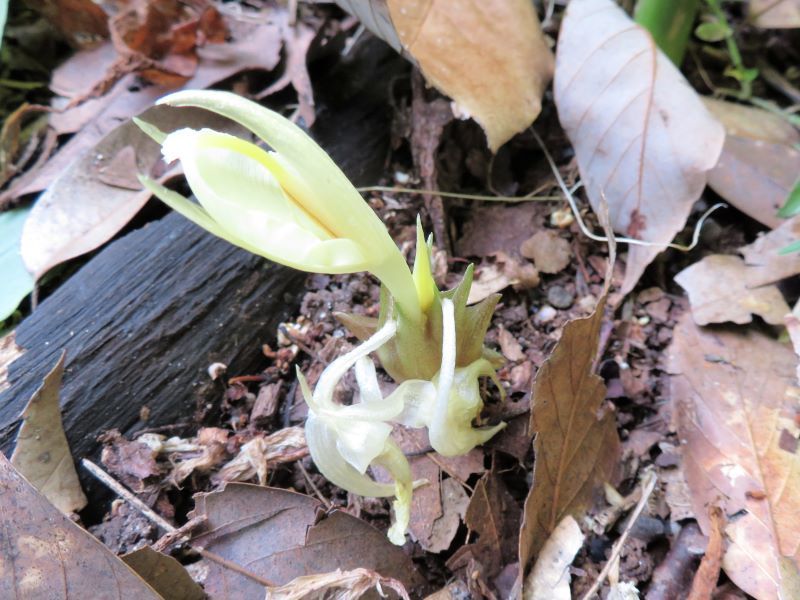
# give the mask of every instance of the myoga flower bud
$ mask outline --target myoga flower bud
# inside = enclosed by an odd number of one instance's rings
[[[267,150],[237,137],[207,129],[181,129],[167,135],[149,124],[137,121],[141,128],[162,145],[162,152],[167,161],[180,161],[190,187],[198,200],[197,204],[145,177],[141,178],[143,184],[168,205],[210,232],[252,252],[300,270],[331,274],[369,271],[381,280],[391,294],[399,311],[412,321],[421,319],[420,303],[408,265],[381,221],[327,154],[297,125],[265,107],[229,92],[217,91],[182,91],[160,99],[159,104],[200,107],[227,117],[250,130],[272,149]]]

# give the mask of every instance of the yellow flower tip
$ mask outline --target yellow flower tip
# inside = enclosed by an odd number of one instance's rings
[[[157,143],[162,145],[168,134],[160,130],[159,128],[152,124],[142,120],[137,117],[133,117],[133,122],[139,127],[141,131],[147,135]]]
[[[424,233],[419,215],[417,215],[417,224],[416,254],[412,273],[420,307],[423,312],[427,311],[433,303],[434,297],[435,283],[431,268],[431,260],[429,246],[425,239]]]

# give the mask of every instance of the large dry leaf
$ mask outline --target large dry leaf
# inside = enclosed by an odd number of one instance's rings
[[[174,557],[155,551],[150,546],[146,546],[122,556],[121,560],[157,591],[164,600],[204,600],[206,596],[203,590],[191,577],[185,568]]]
[[[593,490],[604,482],[612,480],[620,446],[613,412],[609,411],[600,414],[606,391],[603,381],[592,369],[598,346],[605,301],[604,296],[591,316],[571,321],[565,326],[561,338],[553,352],[539,370],[533,389],[530,431],[535,432],[534,450],[535,456],[533,483],[526,501],[519,541],[520,568],[523,574],[561,520],[569,514],[577,518],[590,502]]]
[[[76,472],[73,460],[63,428],[59,400],[60,390],[64,367],[65,354],[63,351],[58,362],[46,376],[40,388],[34,393],[22,414],[23,423],[20,428],[11,461],[12,465],[29,481],[57,508],[66,514],[82,509],[87,503]]]
[[[706,183],[707,171],[716,164],[724,139],[724,129],[709,113],[697,95],[671,61],[657,49],[650,34],[635,23],[611,0],[573,0],[567,7],[558,42],[554,91],[559,117],[575,149],[578,166],[592,206],[597,212],[604,194],[614,231],[660,245],[654,247],[630,246],[623,293],[631,290],[646,267],[684,225],[694,202],[698,199]]]
[[[82,600],[90,598],[100,600],[126,598],[158,600],[160,596],[100,542],[57,510],[27,481],[15,470],[7,459],[0,453],[0,523],[2,530],[0,549],[0,598],[15,599],[45,598],[49,600],[69,599]]]
[[[670,391],[677,428],[683,451],[684,469],[696,516],[704,532],[709,533],[708,505],[718,504],[730,521],[726,531],[728,542],[722,565],[729,577],[742,589],[756,598],[789,600],[799,597],[797,564],[800,554],[800,458],[798,454],[798,389],[795,385],[795,357],[791,349],[754,330],[707,330],[698,328],[686,314],[677,327],[668,354],[668,365],[672,376]]]
[[[779,289],[773,285],[754,287],[749,286],[749,277],[751,270],[740,257],[731,255],[710,255],[688,267],[675,276],[675,281],[688,292],[693,318],[698,325],[728,322],[743,324],[751,322],[753,314],[759,315],[768,323],[778,325],[783,323],[783,319],[790,309]]]
[[[150,174],[161,159],[160,146],[155,143],[132,122],[128,121],[115,129],[93,147],[78,157],[39,198],[25,224],[21,241],[21,253],[26,266],[37,279],[55,265],[95,249],[112,237],[134,216],[151,196],[150,192],[142,188],[136,178],[136,173]],[[181,127],[208,127],[219,129],[231,127],[228,121],[210,112],[201,110],[155,106],[140,115],[142,119],[166,131],[172,131]]]
[[[321,517],[322,504],[313,498],[284,490],[245,484],[229,484],[224,491],[197,495],[194,516],[208,517],[204,529],[192,542],[277,585],[283,585],[299,576],[360,568],[364,568],[401,581],[409,591],[420,583],[420,577],[410,560],[401,549],[389,542],[385,534],[356,518],[339,511]],[[244,600],[264,598],[264,588],[256,581],[210,561],[205,590],[212,598]]]
[[[489,147],[494,151],[514,135],[527,128],[540,113],[542,95],[552,76],[553,58],[544,38],[533,4],[528,0],[387,0],[391,19],[404,46],[418,63],[427,80],[453,99],[463,112],[475,119],[486,131]]]
[[[795,252],[783,255],[779,251],[800,238],[800,216],[796,216],[788,220],[772,231],[765,234],[752,243],[739,249],[748,267],[747,282],[750,287],[760,286],[776,282],[800,273],[800,255]]]
[[[541,551],[539,557],[525,582],[523,600],[571,600],[570,579],[570,567],[577,553],[583,545],[584,537],[577,523],[573,517],[568,515],[564,517],[548,538]]]
[[[708,174],[708,183],[712,189],[740,210],[769,227],[774,228],[783,222],[776,214],[786,200],[800,172],[800,151],[796,147],[800,142],[800,133],[787,121],[765,110],[704,97],[704,104],[724,126],[727,134],[721,155],[717,164]]]
[[[754,24],[763,28],[795,28],[800,27],[800,0],[750,0],[749,5],[749,15]]]

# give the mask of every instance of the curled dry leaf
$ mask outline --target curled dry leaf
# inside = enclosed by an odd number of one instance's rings
[[[265,600],[302,600],[310,598],[324,598],[333,597],[337,600],[357,600],[371,590],[376,589],[381,597],[385,596],[384,588],[394,590],[401,599],[410,600],[408,595],[402,583],[394,579],[383,577],[377,573],[367,569],[360,568],[347,571],[338,570],[328,573],[302,576],[295,579],[283,586],[267,589]]]
[[[599,415],[607,391],[602,379],[592,371],[598,346],[605,301],[604,296],[591,316],[567,322],[557,347],[538,371],[533,390],[530,431],[535,432],[534,451],[535,455],[533,485],[527,497],[519,542],[520,565],[523,570],[537,556],[548,537],[566,515],[578,516],[588,506],[594,487],[612,479],[620,447],[613,411]]]
[[[712,323],[732,322],[742,324],[751,322],[753,314],[759,315],[769,324],[782,324],[784,315],[789,312],[789,307],[779,289],[773,285],[750,288],[748,278],[750,269],[740,257],[729,255],[710,255],[680,272],[674,280],[688,292],[693,318],[698,325],[706,325]]]
[[[60,512],[14,469],[9,461],[0,452],[0,496],[2,503],[3,542],[0,548],[0,598],[32,598],[65,599],[99,598],[102,591],[109,598],[133,598],[144,600],[156,600],[162,597],[100,542]]]
[[[265,437],[256,437],[243,445],[235,458],[223,466],[211,480],[216,484],[225,483],[231,481],[246,481],[256,478],[261,486],[267,483],[267,473],[270,462],[272,465],[298,460],[308,455],[308,450],[305,439],[304,428],[295,426],[282,429]]]
[[[11,458],[11,464],[36,487],[39,492],[57,508],[67,514],[81,509],[88,503],[80,484],[64,430],[60,411],[59,396],[64,367],[65,353],[63,351],[57,363],[44,379],[40,388],[34,393],[22,414],[23,423],[19,431],[14,451]]]
[[[756,26],[764,28],[795,28],[800,27],[800,0],[750,0],[749,5],[749,14],[750,18]]]
[[[712,189],[744,213],[771,228],[777,227],[783,222],[776,214],[786,200],[800,172],[800,151],[796,146],[800,141],[800,133],[787,121],[765,110],[704,97],[703,102],[711,112],[724,126],[727,134],[721,155],[717,164],[708,174],[708,183]]]
[[[649,32],[634,23],[612,0],[573,0],[567,7],[558,42],[554,91],[559,117],[575,150],[579,169],[592,206],[597,211],[604,195],[614,231],[659,245],[668,243],[683,227],[693,205],[706,185],[707,173],[717,162],[724,139],[724,128],[709,114],[696,93],[669,59],[658,50]],[[632,289],[646,267],[664,246],[631,246],[622,291],[626,293]]]
[[[525,0],[388,0],[390,16],[403,45],[418,63],[426,79],[455,101],[463,113],[474,118],[486,131],[489,147],[494,151],[514,135],[527,128],[540,112],[542,95],[552,75],[553,65],[552,55],[545,41],[533,4]]]
[[[575,519],[567,514],[559,523],[550,535],[545,543],[533,568],[525,581],[523,595],[523,600],[568,600],[572,598],[570,587],[570,567],[577,553],[583,545],[584,537]]]
[[[320,502],[310,497],[280,489],[234,483],[228,485],[223,491],[197,495],[193,517],[207,516],[203,530],[193,538],[193,543],[210,551],[276,585],[283,585],[296,578],[311,573],[326,573],[338,569],[347,570],[363,568],[400,581],[410,591],[420,584],[421,579],[410,559],[387,539],[385,534],[351,515],[338,511],[322,516],[323,507]],[[210,561],[204,589],[211,597],[223,599],[264,598],[264,588],[256,580]]]
[[[759,600],[774,599],[786,600],[799,597],[800,523],[796,517],[800,508],[800,456],[798,452],[798,389],[795,385],[795,355],[789,348],[756,331],[702,330],[686,314],[677,327],[668,354],[669,371],[673,374],[670,385],[674,416],[683,451],[684,469],[696,516],[706,535],[711,529],[706,507],[716,503],[729,518],[726,549],[722,561],[723,568],[736,585]]]

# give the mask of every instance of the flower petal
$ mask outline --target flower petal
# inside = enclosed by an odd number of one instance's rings
[[[329,480],[338,486],[355,494],[370,497],[387,497],[395,495],[395,486],[391,484],[378,483],[366,475],[357,471],[340,453],[337,444],[338,435],[336,431],[328,427],[322,418],[310,413],[305,426],[305,434],[310,453],[319,471]]]

